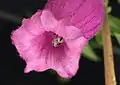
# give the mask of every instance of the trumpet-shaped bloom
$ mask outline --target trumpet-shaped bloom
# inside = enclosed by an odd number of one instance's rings
[[[89,39],[93,37],[99,29],[102,22],[104,18],[104,12],[102,2],[102,0],[91,0],[91,3],[90,0],[49,0],[44,9],[42,10],[37,11],[32,17],[28,19],[24,19],[21,26],[16,30],[12,32],[11,38],[19,53],[21,57],[21,58],[25,60],[27,65],[24,71],[27,73],[33,70],[40,72],[44,71],[48,69],[52,69],[56,71],[61,77],[65,78],[69,78],[75,75],[76,74],[79,67],[79,63],[80,55],[81,54],[83,49],[87,43]]]

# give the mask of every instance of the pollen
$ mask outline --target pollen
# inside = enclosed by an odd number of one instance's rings
[[[62,37],[58,37],[54,39],[53,38],[52,45],[55,47],[57,47],[61,45],[64,41]]]

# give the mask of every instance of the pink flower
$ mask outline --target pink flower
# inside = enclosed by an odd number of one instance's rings
[[[42,11],[40,10],[33,15],[30,19],[24,19],[23,22],[22,26],[21,26],[16,30],[12,32],[12,34],[11,38],[19,53],[22,59],[23,58],[26,62],[25,74],[33,70],[40,72],[44,71],[48,69],[54,69],[61,77],[65,78],[69,78],[75,75],[76,74],[79,67],[79,63],[80,55],[81,54],[83,49],[87,43],[90,38],[94,35],[95,35],[99,28],[104,18],[104,12],[101,0],[91,0],[91,2],[88,0],[49,0],[49,1],[46,6]]]

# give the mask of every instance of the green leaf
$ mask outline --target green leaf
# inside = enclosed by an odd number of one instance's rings
[[[120,0],[116,0],[118,1],[118,4],[120,4]]]
[[[114,32],[114,36],[115,36],[119,44],[120,44],[120,33],[118,33]]]
[[[109,16],[109,20],[111,31],[114,32],[120,33],[120,19],[117,18],[113,16],[109,15],[108,18]]]
[[[70,82],[72,80],[70,78],[66,79],[59,76],[57,78],[58,82],[62,84],[66,84]]]
[[[98,44],[95,38],[94,38],[90,40],[89,39],[89,44],[92,49],[102,49],[104,47],[102,45]]]
[[[100,61],[100,58],[95,54],[90,46],[91,45],[88,45],[84,48],[83,52],[83,56],[88,59],[94,61]]]
[[[56,71],[55,71],[51,69],[52,70],[47,71],[51,74],[54,75],[56,74]]]
[[[103,44],[102,41],[102,37],[101,32],[98,32],[96,36],[95,37],[96,40],[98,44],[102,45]]]
[[[112,8],[110,5],[107,9],[107,13],[109,14],[110,12],[111,14]]]

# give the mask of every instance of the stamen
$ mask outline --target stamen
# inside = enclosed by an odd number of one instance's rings
[[[53,38],[52,45],[55,47],[57,47],[63,43],[64,41],[62,37],[58,37],[54,39]]]

